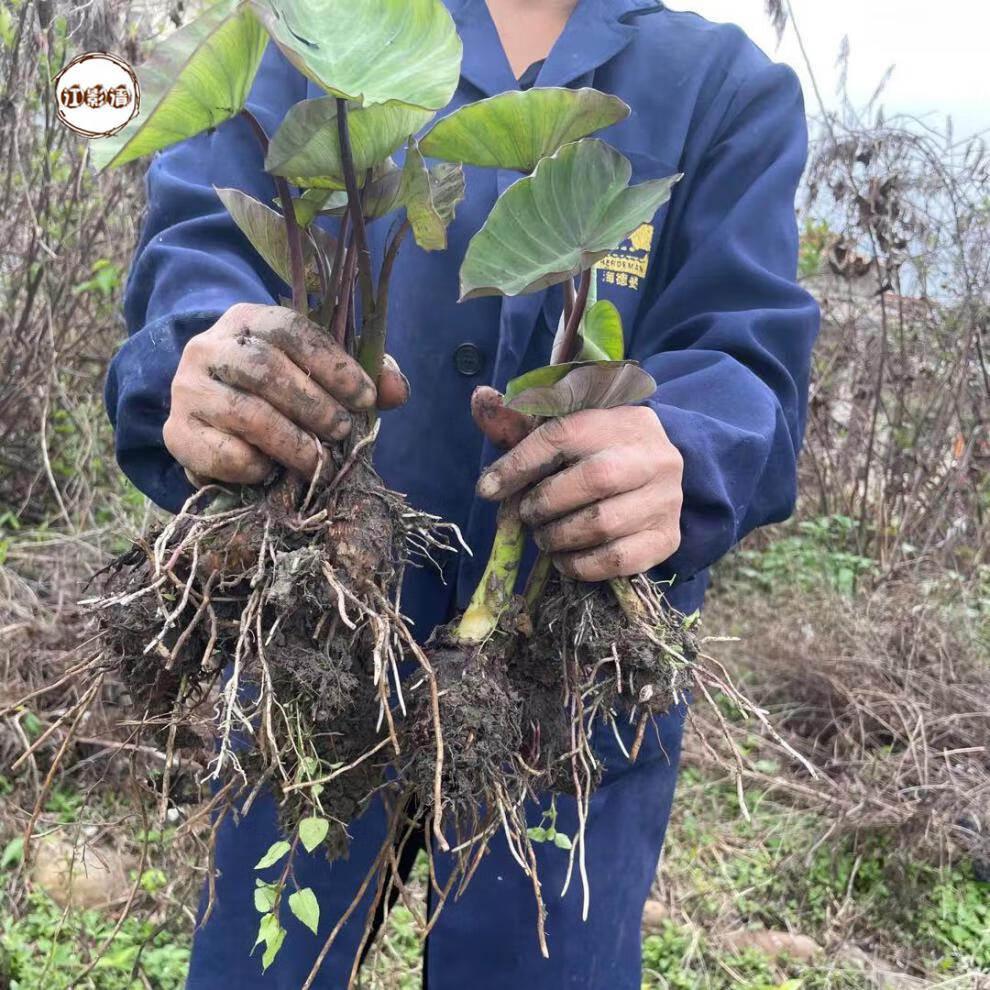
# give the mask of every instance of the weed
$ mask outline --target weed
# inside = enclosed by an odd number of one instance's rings
[[[836,515],[803,520],[792,527],[790,535],[779,537],[763,549],[738,550],[724,565],[727,576],[757,585],[762,590],[790,586],[813,594],[824,585],[850,598],[856,591],[861,578],[873,572],[877,566],[874,561],[855,552],[852,543],[856,522],[849,517]]]
[[[126,920],[110,948],[85,979],[78,979],[91,961],[91,955],[110,936],[115,924],[114,918],[95,911],[64,912],[43,893],[32,893],[28,898],[24,909],[17,920],[0,916],[0,945],[10,956],[12,968],[10,990],[50,990],[54,987],[71,987],[75,990],[137,990],[143,986],[158,990],[180,990],[185,980],[189,955],[189,935],[165,929],[149,921],[132,918]]]

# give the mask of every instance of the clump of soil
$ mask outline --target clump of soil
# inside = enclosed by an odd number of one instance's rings
[[[417,703],[408,724],[410,758],[401,773],[413,790],[417,805],[430,816],[445,821],[461,842],[478,833],[482,829],[480,815],[490,814],[501,805],[518,803],[520,774],[519,756],[523,746],[522,701],[508,675],[508,655],[516,646],[515,638],[498,632],[479,647],[458,642],[454,626],[437,629],[426,646],[436,678],[442,753],[432,743],[435,732],[432,705],[424,692],[417,692]]]
[[[554,576],[534,619],[534,635],[528,646],[534,661],[539,655],[567,657],[565,684],[585,694],[592,714],[613,715],[623,710],[653,717],[664,714],[684,698],[699,651],[697,641],[684,617],[665,604],[660,587],[642,575],[627,584],[632,597],[631,608],[625,610],[608,584],[585,584]]]
[[[392,711],[405,708],[398,666],[413,640],[394,604],[405,567],[414,553],[449,552],[448,533],[437,519],[411,510],[400,495],[388,490],[362,454],[360,440],[348,452],[328,452],[327,470],[310,485],[286,478],[265,491],[224,498],[202,513],[189,506],[151,543],[141,543],[111,567],[101,604],[106,658],[122,678],[145,721],[175,742],[178,729],[203,720],[203,704],[215,705],[220,746],[211,763],[214,777],[250,790],[262,783],[280,794],[285,825],[291,830],[302,816],[317,814],[339,824],[329,839],[333,852],[346,852],[345,823],[357,816],[373,792],[384,783],[388,759],[401,751]]]

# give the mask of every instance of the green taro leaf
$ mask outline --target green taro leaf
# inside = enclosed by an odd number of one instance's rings
[[[270,174],[290,177],[295,184],[310,187],[342,189],[344,185],[338,130],[336,100],[333,96],[301,101],[290,109],[271,142],[264,167]],[[393,102],[348,111],[348,123],[355,169],[359,184],[364,186],[367,170],[384,165],[389,156],[432,119],[433,112]]]
[[[325,839],[329,831],[330,823],[325,819],[317,817],[310,817],[302,820],[298,827],[300,840],[307,852],[312,853]]]
[[[249,0],[250,5],[291,63],[330,94],[366,106],[395,101],[430,110],[438,110],[448,105],[459,83],[462,46],[452,18],[440,0]]]
[[[437,123],[420,142],[424,155],[464,164],[531,172],[542,158],[552,155],[563,146],[625,119],[630,113],[629,107],[619,98],[588,88],[576,90],[549,87],[507,92],[460,108]]]
[[[93,163],[99,168],[115,167],[140,158],[208,130],[237,115],[243,108],[268,41],[265,31],[241,0],[222,0],[208,8],[195,20],[175,32],[156,48],[139,72],[141,87],[141,108],[139,114],[117,135],[91,142]]]
[[[434,207],[446,226],[450,225],[454,220],[457,207],[464,198],[466,188],[463,168],[460,164],[440,163],[430,169],[430,178],[433,195]]]
[[[423,249],[429,251],[445,250],[447,246],[447,226],[452,221],[457,205],[463,197],[465,187],[462,167],[441,167],[429,171],[414,139],[408,149],[404,167],[401,197],[405,204],[408,218],[418,245]]]
[[[238,189],[215,189],[218,196],[239,228],[264,260],[280,278],[288,284],[292,284],[290,257],[285,221],[281,214]],[[314,241],[319,244],[326,255],[333,256],[335,245],[332,237],[318,227],[303,233],[303,248],[307,271],[306,276],[307,288],[316,293],[321,287],[315,256]]]
[[[291,848],[290,844],[285,841],[276,841],[269,849],[259,862],[255,865],[255,870],[263,870],[269,868],[277,863],[289,853]]]
[[[402,172],[390,157],[383,166],[377,170],[362,191],[363,213],[368,220],[375,220],[402,207]],[[295,202],[298,223],[307,227],[318,216],[341,216],[348,208],[347,193],[340,189],[307,188]]]
[[[573,368],[556,383],[527,388],[517,393],[507,404],[509,408],[525,414],[546,417],[559,417],[586,409],[605,409],[635,403],[650,397],[655,393],[657,386],[653,378],[635,362],[598,362],[581,364]]]
[[[601,140],[589,138],[562,147],[553,157],[541,160],[533,174],[514,183],[500,196],[485,224],[470,242],[461,271],[461,301],[488,295],[515,295],[532,292],[563,281],[590,267],[617,248],[640,225],[651,220],[680,178],[679,174],[630,186],[631,166],[627,159]]]
[[[342,196],[341,204],[346,205],[346,194],[341,191],[315,188],[304,190],[302,195],[294,200],[294,209],[297,222],[301,227],[309,227],[318,216],[323,215],[329,212],[327,208],[334,200],[334,196]]]
[[[583,360],[600,360],[621,361],[624,357],[624,339],[621,315],[615,305],[607,300],[600,300],[586,312],[581,329],[583,344],[579,357]]]
[[[318,931],[320,912],[319,904],[313,891],[309,888],[305,888],[290,895],[288,902],[292,914],[316,935]]]
[[[606,300],[597,303],[597,272],[593,271],[586,309],[577,334],[577,352],[575,360],[585,362],[622,360],[624,356],[624,343],[621,316],[615,305]],[[565,314],[562,312],[552,348],[551,362],[560,364],[566,333]]]
[[[570,362],[541,367],[533,370],[508,382],[505,391],[505,398],[507,402],[526,390],[537,387],[553,385],[559,381],[575,368],[579,366],[577,362]]]

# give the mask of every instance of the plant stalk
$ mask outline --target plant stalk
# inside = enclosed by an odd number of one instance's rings
[[[499,616],[512,599],[525,542],[525,529],[518,517],[520,495],[503,503],[499,510],[498,527],[487,569],[458,628],[458,636],[465,642],[481,642],[496,629]],[[579,328],[585,312],[590,292],[593,269],[587,269],[582,272],[580,285],[575,298],[573,283],[568,279],[564,284],[565,311],[568,315],[559,353],[552,356],[552,364],[564,363],[574,359]],[[525,592],[526,603],[532,609],[541,597],[552,569],[551,558],[541,552],[527,581]]]
[[[359,282],[361,287],[362,299],[366,320],[373,314],[376,308],[372,275],[372,263],[367,241],[367,234],[362,199],[358,186],[349,134],[347,100],[337,98],[337,114],[338,134],[341,153],[341,160],[358,257]]]
[[[570,319],[573,312],[575,301],[575,291],[573,279],[569,277],[563,282],[563,306],[564,322],[566,326]]]
[[[585,269],[582,273],[578,292],[565,327],[565,331],[558,352],[551,356],[551,364],[557,364],[566,363],[576,358],[578,332],[588,301],[593,273],[593,269]]]
[[[552,570],[552,558],[547,554],[541,551],[527,580],[524,595],[527,606],[531,611],[536,606],[543,594]]]
[[[620,607],[629,622],[633,624],[640,625],[647,622],[646,612],[628,577],[612,578],[609,582],[610,588]]]
[[[353,290],[356,273],[357,253],[352,243],[347,252],[345,262],[342,268],[342,277],[336,291],[336,307],[330,334],[336,342],[342,346],[347,346],[345,342],[347,322],[353,300]]]
[[[513,496],[500,506],[495,540],[486,570],[456,630],[457,639],[466,644],[481,644],[496,630],[501,614],[512,601],[525,541],[525,528],[519,516],[520,496]]]
[[[292,298],[293,308],[304,317],[309,317],[308,293],[306,287],[306,273],[302,242],[302,232],[296,220],[295,211],[288,183],[285,178],[276,176],[275,181],[283,211],[288,241],[292,282]]]
[[[286,229],[290,258],[293,309],[308,318],[309,314],[305,264],[303,249],[302,232],[297,222],[288,182],[283,176],[273,176],[276,189],[282,208]],[[257,117],[246,106],[241,112],[242,117],[253,132],[261,148],[263,156],[267,156],[269,145],[269,138]]]
[[[336,318],[337,308],[343,302],[342,287],[345,276],[346,265],[348,254],[348,232],[349,215],[345,212],[340,221],[336,249],[330,273],[328,295],[324,302],[327,319],[327,328],[332,331],[337,322]],[[341,338],[334,336],[340,344]]]

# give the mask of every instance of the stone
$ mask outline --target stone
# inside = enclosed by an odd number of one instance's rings
[[[130,873],[138,865],[133,857],[125,856],[110,847],[86,844],[76,847],[60,837],[50,836],[36,840],[32,845],[32,862],[31,877],[34,884],[44,890],[61,908],[72,907],[82,909],[102,908],[127,898],[133,884]]]
[[[662,933],[670,919],[670,911],[660,900],[647,900],[644,910],[642,922],[643,933],[649,935]]]
[[[785,956],[799,962],[809,963],[822,953],[822,949],[815,940],[805,935],[795,934],[785,931],[740,929],[722,936],[722,944],[731,951],[740,952],[750,948],[755,949],[770,958]]]

